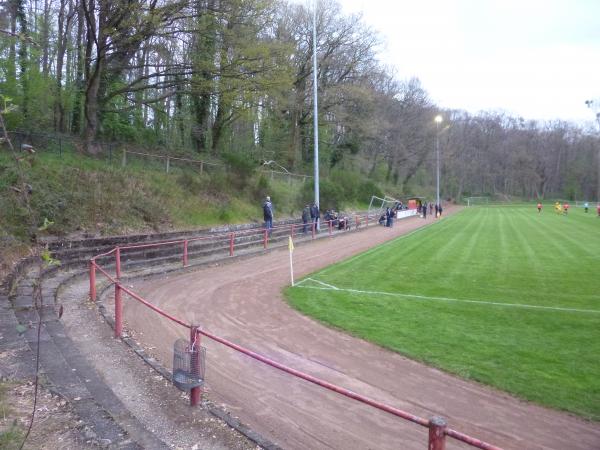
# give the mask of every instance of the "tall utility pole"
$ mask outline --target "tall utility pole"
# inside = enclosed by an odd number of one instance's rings
[[[318,109],[317,86],[317,34],[316,30],[317,24],[317,0],[314,0],[313,15],[313,80],[314,114],[314,200],[315,204],[318,209],[320,204],[319,183],[319,161],[318,138]],[[320,225],[317,220],[317,228],[318,230]]]
[[[443,119],[442,115],[437,115],[434,120],[436,124],[436,204],[441,207],[440,198],[440,159],[439,136],[439,126]]]
[[[600,99],[594,100],[586,100],[585,104],[594,111],[598,123],[599,131],[599,137],[600,135]],[[600,203],[600,145],[598,145],[597,154],[597,192],[596,201]]]

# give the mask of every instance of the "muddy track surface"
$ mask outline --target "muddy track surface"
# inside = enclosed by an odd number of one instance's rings
[[[290,308],[282,298],[281,289],[290,283],[288,249],[281,249],[233,263],[178,275],[174,274],[132,283],[135,290],[156,305],[178,318],[198,324],[207,331],[296,369],[424,418],[440,415],[448,420],[449,427],[507,449],[600,449],[600,425],[516,399],[509,395],[481,385],[463,380],[335,330],[330,329]],[[341,449],[424,449],[428,445],[426,429],[291,376],[204,338],[201,344],[207,348],[206,391],[210,399],[222,405],[235,416],[268,439],[286,449],[328,448]],[[329,239],[321,239],[295,247],[294,266],[297,278],[432,223],[435,219],[410,218],[396,223],[393,229],[378,227]],[[129,299],[125,305],[126,325],[169,367],[174,340],[188,337],[187,330],[160,317]],[[447,449],[472,448],[449,438]]]

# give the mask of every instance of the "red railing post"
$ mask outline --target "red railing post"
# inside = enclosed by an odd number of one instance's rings
[[[230,241],[229,245],[230,249],[230,255],[231,257],[234,256],[234,247],[235,233],[231,232],[233,233],[230,233]]]
[[[115,295],[115,319],[114,332],[115,338],[120,338],[122,334],[122,294],[120,284],[121,271],[120,248],[116,247],[115,255],[116,265],[116,272]]]
[[[315,239],[316,227],[316,222],[312,222],[311,231],[312,235],[312,239]]]
[[[264,243],[264,249],[267,249],[268,241],[268,231],[269,230],[265,229],[264,234],[263,245]]]
[[[183,253],[183,265],[184,267],[188,265],[188,240],[184,240]]]
[[[428,450],[445,450],[445,446],[446,438],[445,432],[447,425],[447,423],[444,418],[435,416],[430,419],[429,424],[429,441]]]
[[[95,262],[92,258],[92,260],[90,260],[89,275],[90,289],[89,293],[91,301],[96,301],[96,271]]]
[[[196,377],[199,377],[200,371],[200,334],[197,326],[192,326],[190,333],[190,357],[191,355],[190,364],[191,374]],[[190,406],[194,407],[200,404],[202,393],[201,387],[195,387],[190,390]]]
[[[119,279],[121,274],[121,256],[120,247],[117,246],[115,249],[115,264],[116,278]]]

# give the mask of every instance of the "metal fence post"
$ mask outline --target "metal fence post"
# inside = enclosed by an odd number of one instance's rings
[[[264,249],[267,249],[268,243],[268,231],[266,228],[264,231]]]
[[[445,436],[446,438],[445,432],[447,425],[447,423],[444,418],[435,416],[430,419],[429,424],[429,441],[428,450],[445,450]]]
[[[294,238],[295,224],[291,224],[291,236],[293,240]]]
[[[91,301],[96,301],[96,277],[95,264],[94,260],[90,260],[89,273],[90,291],[89,293]]]
[[[183,255],[183,265],[184,267],[188,265],[188,240],[184,240]]]
[[[120,252],[120,248],[116,247],[115,257],[116,261],[116,272],[115,295],[115,323],[114,332],[115,338],[120,338],[122,334],[122,316],[123,312],[122,301],[122,294],[120,285],[121,267]]]
[[[200,372],[200,334],[197,326],[192,326],[190,333],[190,352],[191,356],[190,367],[192,375],[199,376]],[[201,387],[195,387],[190,390],[190,406],[195,407],[200,403],[201,399],[202,392]]]
[[[201,161],[200,164],[200,173],[202,176],[203,172],[203,161]]]
[[[233,257],[234,255],[234,247],[235,233],[231,232],[233,233],[230,233],[230,256]]]
[[[329,220],[328,223],[329,234],[331,237],[332,233],[333,225],[333,221],[331,220]]]
[[[311,230],[312,235],[312,239],[315,239],[316,227],[316,222],[313,221],[312,223]]]

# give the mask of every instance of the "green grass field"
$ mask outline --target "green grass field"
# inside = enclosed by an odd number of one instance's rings
[[[587,214],[573,207],[568,216],[557,216],[547,204],[541,216],[533,206],[468,208],[453,216],[311,275],[285,292],[290,304],[302,312],[330,325],[408,356],[466,378],[482,382],[529,400],[600,421],[600,220],[593,209]]]

